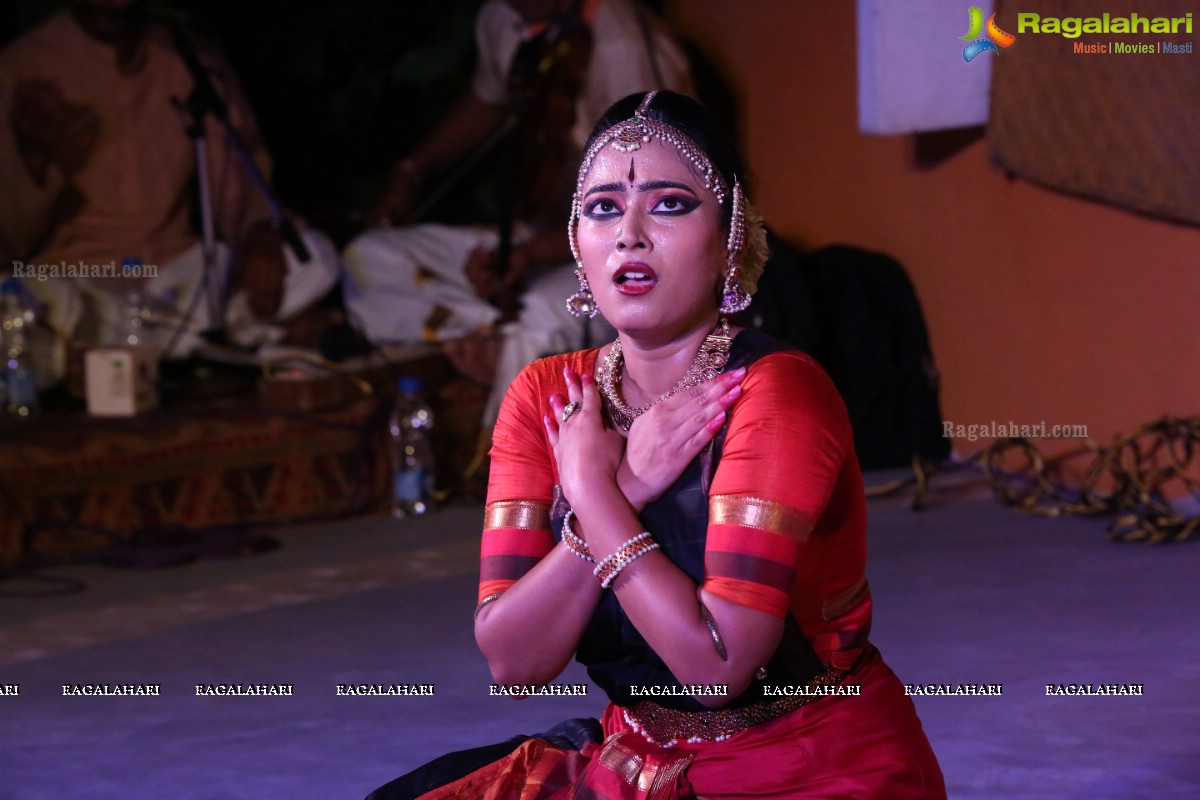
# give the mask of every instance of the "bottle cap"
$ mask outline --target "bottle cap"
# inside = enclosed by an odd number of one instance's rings
[[[10,277],[0,284],[0,294],[22,294],[21,286],[18,279]]]
[[[423,382],[419,377],[411,376],[405,376],[397,379],[395,384],[398,392],[420,392],[423,388]]]

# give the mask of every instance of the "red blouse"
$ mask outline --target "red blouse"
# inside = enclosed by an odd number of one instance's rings
[[[829,378],[815,361],[796,350],[767,354],[749,365],[741,396],[730,411],[725,439],[710,491],[703,589],[730,601],[780,617],[791,612],[825,666],[849,670],[867,642],[872,606],[866,580],[866,510],[861,476],[845,406]],[[550,526],[549,506],[558,479],[552,451],[542,421],[551,394],[563,392],[562,368],[594,374],[598,351],[593,349],[539,360],[525,369],[509,389],[494,430],[491,470],[482,546],[480,598],[505,591],[556,545]]]

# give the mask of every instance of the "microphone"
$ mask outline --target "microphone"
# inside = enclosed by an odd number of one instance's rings
[[[170,0],[144,0],[130,9],[144,20],[164,25],[168,30],[176,50],[193,78],[194,86],[192,93],[186,100],[173,101],[177,107],[187,115],[189,132],[202,129],[199,121],[207,114],[211,114],[223,125],[234,152],[251,181],[260,192],[284,241],[300,263],[307,264],[311,261],[311,254],[254,161],[245,144],[229,119],[225,103],[209,78],[209,70],[202,62],[188,34],[192,32],[200,33],[214,40],[218,38],[211,26],[191,9]]]

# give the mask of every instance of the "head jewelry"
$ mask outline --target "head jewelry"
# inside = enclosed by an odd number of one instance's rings
[[[703,179],[705,188],[713,192],[718,204],[723,205],[727,196],[732,194],[732,207],[727,249],[727,271],[722,296],[721,310],[726,313],[737,313],[749,305],[751,295],[739,285],[738,276],[741,256],[746,244],[746,202],[740,182],[735,175],[732,190],[701,147],[687,135],[668,123],[645,116],[657,92],[651,90],[644,97],[631,118],[615,124],[595,138],[581,161],[568,227],[570,246],[577,265],[577,276],[580,281],[580,292],[568,299],[568,308],[578,316],[594,316],[597,310],[587,284],[576,236],[576,228],[582,212],[584,182],[596,158],[604,148],[610,146],[622,153],[635,152],[655,137],[673,146]]]

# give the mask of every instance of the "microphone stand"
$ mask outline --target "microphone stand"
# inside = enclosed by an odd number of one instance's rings
[[[210,341],[219,344],[224,342],[224,284],[218,264],[205,118],[211,115],[223,129],[227,141],[249,179],[266,203],[274,225],[291,251],[301,263],[309,263],[311,255],[252,156],[244,140],[229,118],[227,107],[210,80],[209,71],[202,63],[182,24],[174,20],[163,20],[175,47],[193,79],[193,89],[187,99],[173,98],[172,103],[185,116],[185,131],[194,142],[202,234],[203,272],[210,329],[200,334]]]

